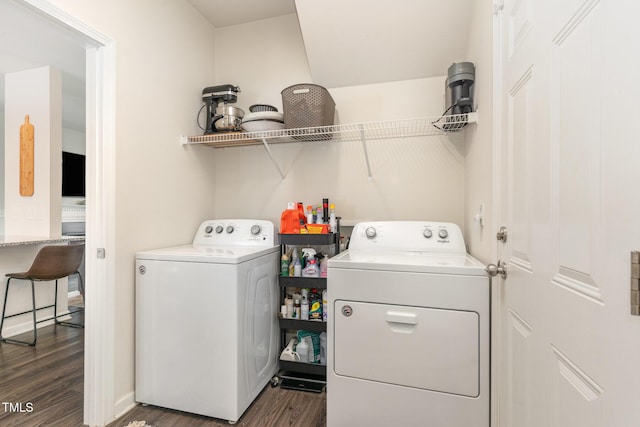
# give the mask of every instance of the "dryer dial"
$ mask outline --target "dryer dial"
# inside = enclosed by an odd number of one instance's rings
[[[226,232],[230,234],[231,233],[233,233],[234,229],[235,228],[231,225],[229,225],[228,227],[227,225]]]
[[[223,229],[224,228],[220,225],[218,225],[215,230],[217,234],[218,234],[222,233]]]
[[[213,227],[211,226],[206,226],[205,228],[205,232],[206,234],[210,234],[213,230]]]
[[[428,239],[432,237],[433,234],[431,229],[427,228],[423,231],[423,236]]]
[[[258,225],[253,225],[251,228],[251,234],[254,235],[258,235],[261,231],[261,227]]]
[[[448,231],[445,229],[440,229],[438,233],[438,236],[443,239],[447,238],[448,236]]]

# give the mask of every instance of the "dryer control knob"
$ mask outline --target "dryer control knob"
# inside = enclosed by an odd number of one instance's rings
[[[230,225],[228,227],[227,225],[226,232],[230,234],[231,233],[234,231],[234,227]]]
[[[373,227],[367,227],[365,230],[366,237],[372,239],[370,238],[374,238],[377,234],[376,229]]]
[[[431,238],[433,234],[431,229],[428,228],[423,231],[423,236],[426,238]]]
[[[448,231],[445,229],[440,229],[438,233],[439,237],[443,239],[447,238],[448,236]]]
[[[222,233],[223,229],[223,227],[219,225],[218,225],[215,230],[218,234]]]
[[[253,225],[251,228],[251,234],[254,235],[258,235],[261,231],[261,227],[258,225]]]
[[[205,232],[206,234],[210,234],[213,230],[213,227],[211,226],[206,226],[205,228]]]

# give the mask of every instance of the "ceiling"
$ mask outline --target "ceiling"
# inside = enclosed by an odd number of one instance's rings
[[[63,102],[62,111],[63,127],[81,132],[85,130],[85,56],[86,44],[84,40],[67,28],[36,13],[17,2],[10,0],[1,0],[0,5],[0,111],[4,111],[4,74],[47,66],[51,66],[60,70],[62,77]]]
[[[275,17],[294,13],[296,12],[294,0],[189,0],[190,3],[210,22],[217,28],[241,24]]]
[[[313,82],[330,88],[432,77],[445,75],[451,63],[465,61],[465,57],[473,8],[477,0],[395,0],[391,3],[366,0],[189,0],[216,28],[246,23],[287,14],[297,13],[304,42]]]
[[[471,0],[394,0],[390,2],[376,2],[369,0],[296,0],[297,13],[313,82],[331,88],[444,76],[452,63],[465,61],[473,7],[480,2]]]
[[[396,0],[392,3],[359,0],[188,0],[215,28],[219,28],[297,13],[314,83],[331,88],[336,87],[404,80],[444,75],[451,62],[463,61],[473,5],[478,2],[466,0]],[[85,56],[86,42],[73,31],[36,13],[22,2],[15,0],[0,0],[0,111],[4,110],[4,74],[49,65],[61,70],[63,91],[63,127],[83,132],[85,127]]]

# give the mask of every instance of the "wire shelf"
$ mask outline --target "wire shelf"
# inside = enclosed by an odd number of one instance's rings
[[[199,136],[184,136],[180,139],[182,144],[200,144],[216,148],[234,147],[266,144],[329,140],[340,141],[364,141],[421,136],[431,136],[444,135],[462,130],[470,123],[477,123],[477,112],[468,114],[452,115],[438,117],[395,120],[302,128],[251,132],[235,132],[221,133]]]

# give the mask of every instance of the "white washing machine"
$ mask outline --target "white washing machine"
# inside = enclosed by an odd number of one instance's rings
[[[490,423],[490,283],[483,265],[467,254],[461,230],[456,224],[412,221],[392,222],[359,223],[353,229],[349,248],[328,261],[328,295],[330,311],[328,319],[327,396],[327,426],[488,427]]]
[[[227,420],[234,424],[275,374],[278,367],[278,289],[277,280],[279,255],[274,224],[268,221],[238,219],[205,221],[201,224],[191,245],[140,252],[136,254],[136,401],[143,403]]]

